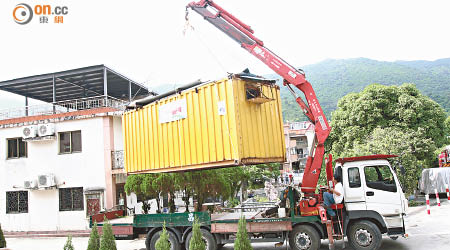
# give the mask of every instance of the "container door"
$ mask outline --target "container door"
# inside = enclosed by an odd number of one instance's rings
[[[371,210],[376,211],[380,214],[384,216],[397,215],[401,213],[401,203],[400,194],[401,190],[399,189],[391,169],[388,165],[375,165],[371,166],[365,166],[364,169],[365,185],[364,189],[365,189],[366,202],[367,210]]]
[[[356,167],[343,168],[343,176],[344,198],[345,204],[348,211],[357,210],[366,210],[366,204],[364,188],[362,184],[361,172],[359,166],[354,166]]]

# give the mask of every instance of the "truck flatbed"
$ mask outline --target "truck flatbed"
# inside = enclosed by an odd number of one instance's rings
[[[211,217],[211,221],[218,221],[235,220],[239,220],[241,216],[244,216],[246,220],[255,219],[262,219],[261,212],[247,212],[239,213],[241,212],[236,212],[234,213],[226,213],[212,214]]]

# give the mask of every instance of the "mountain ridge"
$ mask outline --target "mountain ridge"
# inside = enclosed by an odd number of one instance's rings
[[[431,61],[422,60],[410,61],[380,61],[362,57],[359,58],[337,59],[327,59],[318,63],[301,67],[304,71],[307,79],[312,85],[315,91],[319,101],[328,119],[331,120],[331,114],[337,107],[337,103],[340,98],[352,92],[360,92],[367,86],[374,83],[385,85],[400,85],[404,83],[414,83],[421,92],[441,105],[449,115],[450,113],[450,58],[444,58]],[[286,87],[281,86],[281,93],[283,117],[284,121],[302,121],[308,119],[303,114],[295,100]],[[171,84],[169,85],[160,85],[153,88],[156,92],[161,93],[171,90],[183,84]],[[272,79],[278,79],[277,84],[282,85],[282,78],[276,74],[268,74],[263,76]],[[299,91],[296,92],[303,98],[303,94]]]
[[[393,62],[381,61],[365,58],[352,58],[348,59],[328,59],[318,63],[301,67],[305,71],[306,77],[313,87],[324,111],[330,121],[331,119],[331,112],[337,108],[337,101],[348,93],[361,91],[367,86],[374,83],[385,85],[400,85],[404,83],[413,83],[424,95],[428,96],[437,102],[445,109],[447,113],[450,113],[450,58],[445,58],[432,61],[395,61]],[[299,121],[307,119],[300,110],[297,104],[290,94],[287,89],[282,87],[281,92],[283,115],[284,121]],[[264,77],[279,79],[278,84],[282,84],[281,77],[275,74],[271,74]]]

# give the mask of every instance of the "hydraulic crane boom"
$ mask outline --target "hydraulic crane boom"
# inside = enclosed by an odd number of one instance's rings
[[[305,78],[303,71],[296,69],[274,53],[264,46],[263,42],[254,36],[251,27],[245,24],[222,8],[211,0],[203,0],[188,4],[187,8],[190,8],[201,15],[206,20],[215,26],[241,45],[245,49],[263,62],[284,79],[283,84],[288,87],[305,114],[315,126],[315,145],[314,150],[311,155],[307,160],[302,183],[302,191],[306,193],[314,193],[318,180],[324,155],[324,143],[328,136],[331,129],[311,85]],[[293,85],[304,93],[307,103],[306,105],[302,99],[298,97],[290,85]]]

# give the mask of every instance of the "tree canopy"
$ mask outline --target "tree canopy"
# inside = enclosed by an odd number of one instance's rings
[[[257,180],[262,180],[265,178],[277,178],[279,174],[279,164],[262,164],[256,166],[234,167],[186,172],[140,174],[128,176],[125,186],[125,190],[128,195],[133,192],[146,204],[150,204],[145,202],[152,199],[156,199],[159,208],[159,196],[169,194],[174,197],[177,191],[183,193],[186,207],[186,211],[188,211],[190,197],[196,198],[199,204],[203,204],[208,197],[221,198],[226,201],[236,196],[240,188],[242,183],[250,181],[252,184]],[[174,212],[173,198],[168,202],[170,203],[170,212]],[[151,208],[146,207],[145,213]]]
[[[397,85],[403,83],[414,83],[423,94],[431,98],[438,103],[450,114],[450,88],[448,88],[450,80],[450,58],[433,61],[404,61],[388,62],[373,60],[365,58],[348,59],[326,60],[318,63],[301,67],[306,74],[306,78],[313,86],[319,101],[327,117],[330,121],[332,111],[336,110],[336,106],[339,99],[352,92],[358,92],[362,90],[371,83],[379,83],[388,86]],[[302,121],[307,119],[286,87],[281,86],[281,97],[283,117],[285,121]],[[278,75],[267,75],[266,77],[274,79],[280,79]],[[282,80],[277,82],[281,84]],[[303,97],[303,93],[299,95]]]
[[[449,115],[445,121],[445,131],[446,143],[444,144],[450,145],[450,117]]]
[[[332,130],[326,144],[327,150],[332,152],[334,157],[343,157],[358,156],[370,154],[394,154],[399,155],[399,161],[406,169],[407,175],[400,178],[404,187],[410,192],[414,189],[422,167],[431,167],[435,161],[435,150],[446,142],[445,133],[445,124],[446,114],[442,107],[431,99],[421,94],[413,84],[404,84],[400,86],[386,86],[378,84],[372,84],[365,88],[362,92],[349,94],[340,99],[338,103],[338,109],[332,114],[333,118],[331,124]]]

